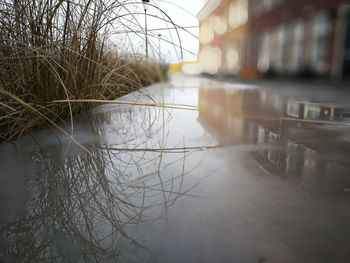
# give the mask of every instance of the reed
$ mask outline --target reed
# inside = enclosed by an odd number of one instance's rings
[[[95,105],[87,103],[51,103],[56,100],[69,100],[86,99],[111,100],[136,90],[146,85],[162,80],[164,75],[155,61],[146,60],[136,52],[127,54],[121,51],[122,47],[116,47],[111,40],[111,31],[116,25],[123,26],[124,20],[118,18],[119,12],[131,12],[130,8],[121,1],[99,0],[5,0],[0,2],[0,142],[11,141],[40,127],[64,120],[71,119],[74,115]]]

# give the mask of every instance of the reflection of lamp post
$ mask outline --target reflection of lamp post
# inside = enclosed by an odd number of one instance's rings
[[[144,8],[145,16],[145,37],[146,53],[146,57],[148,60],[148,39],[147,24],[147,3],[151,2],[149,1],[151,0],[142,0]]]
[[[162,36],[159,32],[158,37],[159,43],[158,43],[159,57],[159,61],[161,61],[161,36]]]

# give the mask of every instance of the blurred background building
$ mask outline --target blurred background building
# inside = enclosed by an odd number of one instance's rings
[[[200,23],[200,41],[199,60],[203,72],[211,74],[231,74],[249,78],[253,78],[263,74],[271,76],[280,75],[308,77],[313,76],[326,76],[339,79],[350,78],[350,7],[349,2],[342,0],[209,0],[197,16]]]

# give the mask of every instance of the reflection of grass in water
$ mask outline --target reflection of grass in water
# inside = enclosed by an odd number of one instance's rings
[[[133,32],[128,22],[141,28],[130,9],[120,2],[107,0],[101,1],[89,0],[80,5],[81,1],[55,0],[51,1],[9,0],[0,4],[0,141],[10,141],[45,124],[55,127],[69,137],[69,134],[53,124],[94,105],[69,102],[76,99],[113,99],[162,78],[160,72],[154,64],[145,61],[135,52],[127,53],[117,52],[110,42],[109,28],[111,20],[128,31]],[[31,183],[25,211],[15,219],[5,225],[1,225],[0,258],[6,262],[99,262],[104,261],[115,262],[115,258],[122,252],[121,241],[140,246],[126,233],[125,226],[139,223],[146,210],[172,203],[179,197],[188,193],[182,191],[182,182],[176,190],[177,180],[185,175],[183,169],[176,174],[163,178],[163,174],[159,174],[163,181],[149,185],[142,180],[127,184],[123,176],[127,177],[130,169],[144,175],[143,166],[164,158],[162,153],[123,153],[79,145],[86,148],[88,153],[68,158],[50,157],[40,161],[41,166],[37,180]],[[122,10],[130,14],[129,22],[117,13]],[[55,100],[69,100],[68,104],[51,103]],[[156,197],[161,193],[165,201],[158,202]],[[164,127],[164,118],[155,132]],[[151,125],[158,125],[158,120],[154,120]],[[160,173],[161,161],[156,167]],[[187,156],[181,154],[180,162]],[[69,131],[73,133],[73,121]],[[128,34],[126,38],[132,44]],[[181,48],[181,44],[172,43]],[[163,131],[163,143],[166,136]]]
[[[167,183],[161,186],[153,183],[148,187],[144,182],[139,180],[137,184],[130,184],[126,182],[121,173],[124,168],[125,156],[113,153],[109,151],[94,149],[93,155],[87,154],[65,160],[48,160],[42,163],[42,168],[37,181],[33,183],[30,200],[27,205],[27,210],[23,217],[7,225],[2,229],[1,250],[5,260],[12,262],[14,258],[19,259],[23,262],[57,262],[62,257],[70,257],[70,259],[84,259],[84,262],[96,262],[107,261],[109,257],[116,258],[120,252],[119,244],[127,240],[132,245],[142,246],[131,239],[125,230],[125,226],[139,223],[145,210],[152,209],[162,204],[157,201],[157,196],[164,191],[167,196],[167,202],[172,202],[183,194],[181,189],[173,190],[177,183],[178,179],[166,178]],[[144,156],[143,159],[154,158],[153,154]],[[129,166],[138,166],[138,164],[129,162]],[[119,156],[124,162],[121,166]],[[167,185],[172,187],[168,189],[163,189]]]
[[[22,262],[80,262],[114,262],[128,246],[136,246],[141,250],[148,250],[137,243],[129,234],[125,227],[156,219],[162,215],[156,215],[164,208],[169,208],[179,197],[190,195],[191,186],[184,190],[183,184],[184,176],[190,171],[185,171],[185,160],[189,154],[184,151],[169,156],[163,152],[137,151],[139,152],[111,150],[108,148],[87,147],[92,154],[84,153],[80,155],[64,158],[60,155],[45,154],[47,157],[40,161],[41,168],[36,181],[31,183],[29,200],[26,206],[26,210],[19,218],[1,227],[1,237],[0,245],[3,260],[10,262],[18,260]],[[168,134],[167,126],[170,120],[170,114],[164,109],[154,110],[151,115],[144,111],[136,111],[136,115],[131,116],[134,111],[125,111],[124,118],[133,119],[126,128],[129,132],[130,138],[126,136],[120,144],[125,146],[139,144],[138,147],[165,147]],[[97,114],[96,123],[103,121],[101,114]],[[131,132],[141,130],[144,138],[140,138],[141,134]],[[150,168],[155,172],[146,176]],[[109,119],[114,119],[110,114],[106,113]],[[149,121],[145,116],[154,116]],[[94,123],[94,117],[88,120]],[[148,136],[153,133],[153,140]],[[137,118],[137,114],[141,114],[141,118]]]

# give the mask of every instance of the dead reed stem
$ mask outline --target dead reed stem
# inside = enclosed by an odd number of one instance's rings
[[[173,104],[153,103],[132,102],[131,101],[111,100],[106,100],[86,99],[80,99],[76,100],[56,100],[51,102],[54,103],[90,103],[109,104],[113,104],[124,105],[153,107],[166,108],[178,109],[187,110],[193,110],[197,111],[198,107],[192,105],[182,104]]]

